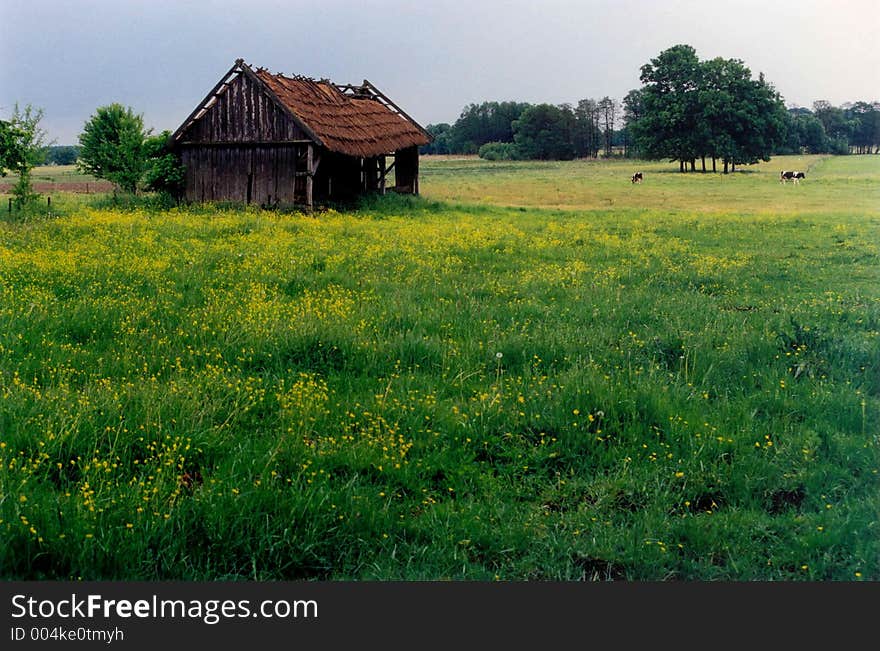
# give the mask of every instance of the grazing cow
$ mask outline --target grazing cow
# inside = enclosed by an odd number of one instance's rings
[[[631,183],[641,183],[643,179],[643,175],[641,172],[637,172],[631,176]]]
[[[780,171],[780,182],[784,183],[791,179],[796,185],[800,180],[805,178],[804,172],[798,171]]]

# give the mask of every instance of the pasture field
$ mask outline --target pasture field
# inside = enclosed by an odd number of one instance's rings
[[[206,206],[167,210],[111,209],[71,197],[56,217],[0,222],[0,575],[6,579],[699,580],[880,581],[880,457],[880,156],[779,158],[732,175],[678,174],[671,164],[619,162],[521,163],[425,159],[420,198],[381,196],[349,212],[288,213]],[[807,179],[797,186],[777,182],[779,169],[807,169]],[[637,167],[646,175],[642,186],[628,182]]]
[[[880,194],[877,184],[878,161],[862,156],[828,158],[814,155],[775,157],[769,162],[748,166],[733,174],[680,174],[676,164],[625,160],[558,162],[517,161],[513,162],[488,162],[475,157],[423,157],[424,195],[446,201],[522,207],[572,209],[635,209],[656,208],[703,213],[734,212],[740,207],[748,213],[787,214],[809,212],[828,214],[876,211]],[[780,191],[779,172],[784,169],[804,170],[808,178],[797,186],[798,194]],[[628,191],[630,175],[642,170],[645,182]]]
[[[31,177],[33,182],[61,183],[70,182],[95,182],[99,180],[96,178],[79,170],[76,165],[46,165],[35,167],[32,171]],[[10,173],[6,178],[0,179],[3,184],[13,184],[17,178],[17,174]]]
[[[48,165],[34,168],[32,172],[32,185],[34,191],[54,197],[58,192],[92,193],[107,192],[112,190],[114,184],[96,178],[82,172],[74,165]],[[5,177],[0,177],[0,194],[10,194],[17,179],[17,174],[10,174]]]

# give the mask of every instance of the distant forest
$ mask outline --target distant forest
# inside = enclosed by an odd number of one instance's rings
[[[783,98],[761,74],[756,80],[742,61],[734,59],[699,60],[692,46],[676,45],[641,67],[641,88],[630,91],[621,101],[606,96],[599,99],[585,98],[573,104],[556,105],[490,101],[465,106],[455,123],[430,124],[426,127],[435,140],[420,150],[426,154],[477,154],[486,159],[531,159],[560,160],[614,156],[679,161],[681,170],[695,171],[697,160],[704,171],[709,160],[714,171],[717,160],[725,170],[767,159],[773,154],[851,154],[880,153],[880,101],[857,101],[836,107],[826,101],[816,101],[812,108],[785,108]]]

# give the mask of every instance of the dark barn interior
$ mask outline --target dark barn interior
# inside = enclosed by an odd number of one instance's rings
[[[250,67],[240,58],[170,138],[186,169],[185,200],[197,202],[231,201],[268,206],[313,206],[317,203],[345,200],[367,192],[419,193],[419,147],[433,140],[427,132],[367,80],[360,85],[340,85],[299,76],[289,77]],[[394,185],[387,184],[393,169]]]

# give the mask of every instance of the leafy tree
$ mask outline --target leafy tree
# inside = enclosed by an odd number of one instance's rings
[[[812,115],[805,115],[797,118],[797,127],[799,131],[801,147],[808,153],[818,154],[828,150],[827,137],[822,122]]]
[[[434,138],[433,142],[421,147],[420,153],[425,154],[451,154],[451,144],[452,126],[447,123],[440,123],[438,124],[431,124],[427,125],[426,129]]]
[[[822,124],[807,108],[788,109],[785,127],[785,142],[777,149],[777,153],[786,154],[796,154],[807,153],[814,154],[828,152],[829,144]]]
[[[18,179],[12,190],[16,205],[20,208],[36,199],[40,195],[32,190],[31,170],[42,162],[46,132],[39,126],[44,110],[27,105],[22,110],[16,103],[11,119],[2,130],[0,138],[3,142],[0,154],[0,168],[7,168],[17,174]]]
[[[704,144],[703,153],[723,159],[725,173],[731,165],[750,164],[763,160],[769,160],[770,154],[784,141],[786,114],[781,98],[772,86],[760,74],[757,80],[752,79],[751,72],[741,60],[716,58],[703,64],[700,97],[701,112],[697,132]]]
[[[641,89],[633,89],[627,93],[622,102],[624,127],[623,131],[625,152],[625,156],[639,155],[638,149],[633,132],[632,125],[638,122],[644,116],[644,102]]]
[[[547,104],[539,104],[528,108],[523,112],[518,120],[513,123],[514,136],[518,151],[523,158],[547,160],[569,160],[575,158],[575,151],[572,135],[574,129],[575,117],[571,107],[560,107]]]
[[[81,149],[78,165],[82,171],[112,182],[127,192],[136,193],[137,187],[147,168],[145,138],[151,132],[145,131],[142,116],[134,114],[131,108],[125,108],[117,103],[96,109],[96,113],[86,122],[83,132],[79,137]]]
[[[579,101],[574,110],[574,122],[572,138],[576,156],[596,158],[601,147],[600,112],[598,102],[592,99],[586,98]]]
[[[604,156],[608,157],[612,155],[613,151],[614,127],[615,120],[618,114],[618,107],[616,102],[608,96],[604,96],[599,102],[597,108],[599,109],[602,122],[602,131]]]
[[[167,130],[156,136],[147,137],[144,143],[144,150],[147,161],[147,167],[144,179],[145,184],[144,189],[148,191],[152,191],[166,194],[174,198],[179,198],[183,193],[185,182],[185,169],[177,155],[172,152],[169,146],[170,142],[171,132]]]
[[[8,171],[12,169],[17,169],[21,163],[22,157],[22,152],[19,145],[20,135],[17,129],[11,122],[0,120],[0,176],[6,176]]]
[[[699,115],[698,96],[700,77],[700,62],[693,47],[686,45],[676,45],[664,51],[641,68],[642,94],[644,114],[635,127],[643,153],[649,158],[664,158],[680,161],[680,170],[684,171],[684,161],[692,161],[696,156],[696,122]]]
[[[842,108],[835,107],[825,100],[815,101],[813,107],[813,113],[822,123],[825,130],[826,134],[831,141],[838,141],[842,140],[848,142],[855,125],[848,119]]]
[[[698,94],[699,113],[695,122],[694,136],[699,144],[698,152],[702,161],[702,169],[705,170],[705,156],[711,157],[713,173],[715,169],[715,160],[721,158],[727,166],[736,156],[737,144],[734,134],[739,130],[736,125],[737,97],[741,90],[736,84],[742,84],[744,72],[739,62],[717,58],[702,64]]]
[[[705,172],[705,156],[712,157],[714,171],[716,158],[723,160],[725,173],[738,164],[769,160],[770,155],[784,140],[786,117],[781,97],[762,75],[756,80],[752,79],[750,71],[741,60],[716,58],[702,63],[690,45],[675,45],[641,68],[641,80],[645,84],[639,92],[639,117],[629,124],[641,153],[647,158],[678,160],[683,172],[687,163],[694,172],[696,159],[700,158]]]
[[[514,142],[513,123],[520,118],[523,112],[530,107],[529,103],[521,102],[505,101],[497,104],[492,116],[492,135],[501,136],[497,141],[504,142]]]
[[[751,164],[761,161],[769,161],[771,153],[784,141],[785,131],[785,107],[781,96],[760,72],[757,81],[746,78],[752,73],[743,64],[744,78],[744,86],[738,107],[740,120],[740,126],[737,155],[732,162],[736,164]]]

